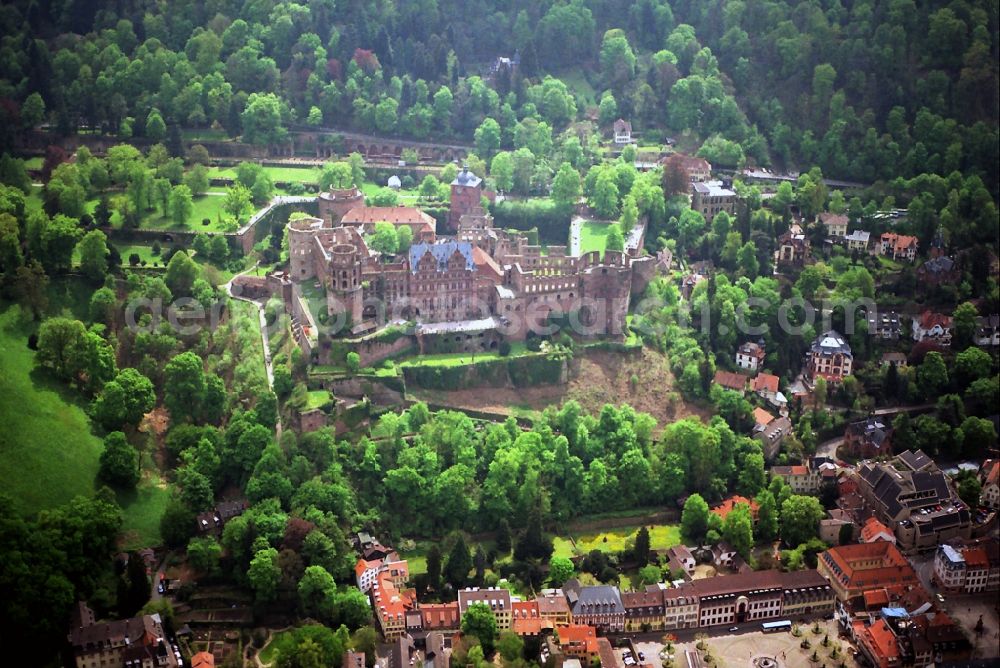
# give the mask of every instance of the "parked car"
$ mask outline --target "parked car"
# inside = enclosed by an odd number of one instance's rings
[[[730,632],[735,632],[739,630],[739,628],[738,626],[734,626],[729,629]]]

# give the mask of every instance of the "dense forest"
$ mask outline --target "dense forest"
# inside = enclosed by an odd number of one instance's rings
[[[957,171],[979,174],[995,196],[998,182],[997,87],[998,16],[995,2],[895,0],[891,2],[706,2],[642,0],[624,10],[618,3],[596,0],[564,2],[405,2],[157,2],[124,0],[106,8],[83,0],[55,2],[21,0],[0,8],[0,113],[5,117],[3,143],[11,143],[17,131],[49,120],[64,134],[86,125],[121,135],[160,138],[174,126],[221,129],[257,144],[280,141],[293,123],[419,137],[475,138],[480,148],[517,147],[583,134],[577,124],[626,117],[652,142],[673,135],[701,144],[718,165],[750,163],[804,169],[818,164],[827,176],[867,181]],[[493,67],[496,57],[513,57],[512,67]]]

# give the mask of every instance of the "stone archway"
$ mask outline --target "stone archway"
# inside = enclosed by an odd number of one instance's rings
[[[749,607],[749,601],[746,596],[741,596],[737,599],[736,606],[736,623],[744,623],[746,620],[747,614]]]

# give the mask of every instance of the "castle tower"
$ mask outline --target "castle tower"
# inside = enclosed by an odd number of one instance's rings
[[[351,323],[356,324],[360,323],[362,319],[363,293],[361,282],[361,265],[356,248],[350,244],[337,244],[330,250],[330,283],[327,289],[327,303],[329,315],[334,315],[339,312],[344,311],[349,315]]]
[[[290,273],[293,281],[303,281],[315,278],[315,268],[312,253],[316,232],[324,227],[325,223],[322,219],[309,217],[290,221],[286,227],[289,244]]]
[[[345,214],[349,211],[364,204],[364,197],[362,192],[356,187],[345,189],[336,189],[332,188],[328,191],[320,193],[318,197],[318,203],[319,217],[325,220],[332,226],[338,225]]]
[[[451,184],[451,195],[448,225],[450,230],[457,230],[462,216],[480,209],[483,195],[483,180],[463,166],[462,170],[458,173],[455,179]]]

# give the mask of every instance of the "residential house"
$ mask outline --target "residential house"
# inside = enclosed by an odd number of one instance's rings
[[[1000,542],[994,535],[977,541],[956,541],[952,544],[939,545],[935,553],[933,581],[946,592],[972,594],[1000,590]]]
[[[880,619],[870,626],[866,626],[863,622],[859,621],[854,622],[854,634],[860,652],[870,663],[874,668],[895,668],[902,665],[898,643],[895,636],[884,620]]]
[[[808,378],[814,381],[821,376],[828,382],[838,384],[846,377],[852,374],[853,355],[850,346],[844,337],[834,330],[829,330],[818,337],[812,344],[807,357],[806,371]]]
[[[852,252],[862,252],[867,251],[870,241],[870,233],[866,231],[858,230],[846,235],[843,239],[846,244],[848,250]]]
[[[396,641],[405,637],[407,629],[407,613],[417,608],[416,592],[412,589],[402,589],[397,587],[389,569],[380,571],[370,590],[370,594],[376,619],[384,637],[388,641]]]
[[[736,506],[742,504],[747,506],[750,510],[752,521],[756,523],[759,512],[759,504],[754,500],[738,495],[733,495],[725,499],[711,510],[713,514],[718,515],[720,519],[724,521],[730,512],[736,508]]]
[[[880,240],[880,254],[895,259],[913,262],[916,256],[918,245],[918,240],[915,236],[901,235],[894,233],[882,233]]]
[[[160,614],[144,615],[122,620],[106,622],[96,622],[93,610],[84,602],[78,602],[72,614],[70,631],[67,637],[72,651],[76,668],[115,668],[134,665],[144,668],[176,668],[180,663],[164,632]]]
[[[760,372],[751,382],[751,390],[756,394],[767,401],[776,408],[778,408],[782,415],[786,414],[788,402],[784,395],[779,390],[779,377],[773,374]]]
[[[540,617],[550,621],[554,624],[568,624],[572,622],[572,613],[569,604],[563,591],[559,589],[547,589],[542,591],[540,595],[536,596],[535,601],[538,607]]]
[[[419,609],[423,631],[454,631],[460,628],[460,617],[458,601],[447,603],[421,603]]]
[[[770,469],[771,475],[782,479],[791,489],[794,494],[816,496],[820,491],[822,478],[818,469],[814,470],[809,465],[791,465],[789,466],[775,466]]]
[[[820,554],[818,561],[818,572],[829,582],[840,601],[845,602],[863,595],[865,591],[886,587],[903,586],[919,586],[920,582],[913,568],[894,543],[882,541],[833,547]]]
[[[978,475],[981,485],[980,504],[988,508],[995,510],[1000,510],[1000,460],[993,459],[989,459],[984,462],[979,471]]]
[[[575,623],[590,625],[605,632],[623,632],[625,624],[625,613],[618,589],[608,585],[584,586],[575,578],[566,582],[563,587],[572,612],[572,616]]]
[[[869,517],[866,521],[861,530],[861,542],[866,543],[870,543],[878,541],[885,541],[896,545],[896,538],[892,531],[884,524],[874,517]]]
[[[802,267],[810,257],[810,243],[799,225],[793,224],[790,229],[780,236],[778,240],[778,248],[776,260],[776,264],[794,267]]]
[[[892,456],[892,439],[893,429],[881,418],[874,416],[867,419],[848,424],[845,433],[844,445],[845,451],[857,458],[867,459],[888,456]]]
[[[760,441],[766,461],[772,461],[777,454],[784,439],[792,430],[792,424],[788,417],[779,417],[768,424],[763,431],[756,432],[753,437]]]
[[[975,344],[982,347],[996,347],[1000,346],[1000,315],[995,314],[988,316],[981,316],[976,318],[977,327],[975,337]]]
[[[944,347],[950,347],[951,337],[952,318],[943,314],[927,310],[920,315],[912,317],[912,337],[914,341],[919,342],[926,340],[930,340]]]
[[[824,226],[826,230],[827,237],[836,238],[846,238],[849,220],[846,215],[827,212],[823,212],[818,215],[818,222]]]
[[[632,127],[629,121],[619,118],[613,123],[614,143],[618,145],[632,144]]]
[[[513,613],[512,601],[510,593],[507,589],[491,587],[489,588],[471,588],[463,589],[458,592],[458,600],[460,616],[464,618],[469,606],[473,604],[484,604],[492,611],[496,620],[498,632],[512,629]]]
[[[664,622],[664,629],[696,628],[699,624],[699,600],[695,594],[679,587],[673,587],[663,591],[665,613]]]
[[[776,417],[763,408],[757,407],[752,411],[752,416],[754,423],[754,431],[756,432],[765,430],[768,424],[770,424]]]
[[[397,589],[404,588],[409,579],[409,569],[407,560],[400,560],[396,552],[392,551],[383,558],[367,559],[359,559],[355,566],[356,586],[363,592],[367,594],[382,573],[387,572],[390,580]]]
[[[737,552],[727,541],[723,541],[712,546],[711,550],[713,558],[713,564],[717,567],[732,567],[735,559],[739,556]]]
[[[918,285],[925,287],[960,283],[962,273],[955,260],[947,256],[938,256],[923,263],[917,270],[917,279]]]
[[[662,161],[665,165],[668,163],[675,164],[679,163],[680,168],[687,174],[690,182],[701,182],[708,181],[711,177],[711,164],[703,158],[681,154],[674,154],[667,157]]]
[[[739,373],[717,370],[712,381],[717,385],[735,391],[740,392],[741,394],[745,392],[747,384],[747,377]]]
[[[424,641],[424,663],[423,668],[449,668],[450,664],[450,649],[447,644],[444,634],[436,632],[428,633]]]
[[[720,181],[706,181],[692,183],[692,209],[701,213],[707,222],[711,222],[717,214],[724,211],[731,216],[735,216],[736,193],[732,190],[723,186]]]
[[[658,631],[664,629],[664,617],[665,613],[663,591],[658,585],[650,585],[644,591],[634,592],[621,592],[622,604],[625,610],[625,632],[641,632]]]
[[[931,645],[934,663],[940,666],[960,662],[964,663],[971,656],[972,646],[962,629],[944,611],[938,611],[933,615],[920,615],[912,618],[916,630]]]
[[[538,604],[534,599],[530,601],[512,601],[513,621],[512,630],[520,637],[539,637],[546,630],[551,630],[554,625],[550,620],[544,619],[540,616]]]
[[[738,349],[736,355],[736,363],[739,368],[755,372],[762,368],[765,360],[765,351],[762,345],[754,342],[744,342]]]
[[[894,341],[898,340],[902,331],[902,325],[899,315],[894,311],[884,311],[880,309],[872,309],[868,314],[868,335],[888,341]]]
[[[667,550],[667,560],[673,573],[679,570],[683,570],[688,576],[693,575],[695,569],[696,563],[695,557],[689,548],[684,545],[677,545]]]
[[[599,651],[596,630],[593,626],[585,624],[567,624],[556,626],[555,631],[558,645],[563,655],[578,659],[585,665],[589,665],[599,657]]]
[[[899,546],[905,550],[927,549],[957,538],[968,538],[972,528],[971,511],[959,498],[947,476],[924,453],[907,451],[888,462],[864,462],[857,470],[858,488],[866,509],[888,527],[893,527]]]
[[[905,354],[901,352],[885,352],[881,358],[881,367],[895,366],[899,369],[907,368],[907,358]]]

